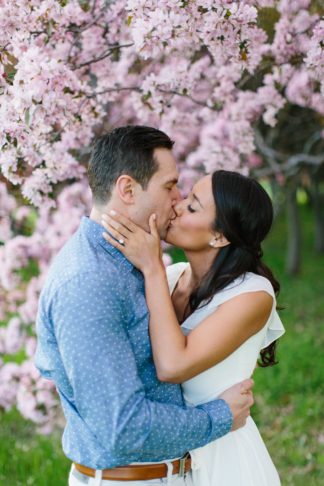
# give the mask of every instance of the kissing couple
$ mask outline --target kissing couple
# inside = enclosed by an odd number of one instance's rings
[[[185,199],[181,198],[177,185],[178,173],[172,151],[173,141],[162,131],[147,126],[123,126],[100,137],[95,143],[89,164],[88,175],[93,197],[93,206],[89,217],[83,217],[79,227],[53,261],[40,297],[37,324],[36,366],[44,377],[55,382],[66,420],[62,441],[64,453],[72,462],[69,478],[69,486],[106,486],[110,485],[153,486],[168,484],[175,486],[280,486],[279,477],[250,413],[253,400],[251,377],[259,356],[261,366],[276,364],[275,346],[284,329],[276,310],[276,296],[280,287],[269,268],[263,263],[261,245],[272,225],[273,210],[270,198],[257,181],[234,172],[221,170],[200,178]],[[187,261],[163,267],[160,239],[184,250]]]

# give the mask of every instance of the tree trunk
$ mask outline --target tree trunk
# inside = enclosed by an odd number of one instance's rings
[[[297,188],[295,183],[291,182],[287,188],[287,214],[288,236],[287,248],[286,265],[286,271],[291,275],[295,275],[299,272],[301,264],[301,234],[300,221],[297,202],[296,194]]]
[[[320,188],[321,182],[320,180],[314,180],[314,193],[313,197],[315,216],[315,250],[320,253],[324,253],[324,196],[321,192]]]
[[[282,188],[278,183],[275,178],[271,178],[270,182],[272,194],[272,200],[274,211],[274,218],[275,218],[285,210],[285,201],[284,192]]]

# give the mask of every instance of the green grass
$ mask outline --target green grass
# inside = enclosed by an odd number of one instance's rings
[[[285,222],[282,218],[277,220],[265,247],[266,261],[273,269],[282,286],[279,303],[286,307],[280,313],[287,331],[280,343],[278,355],[280,364],[272,368],[257,369],[254,376],[256,401],[252,413],[281,476],[283,486],[319,486],[324,484],[324,416],[323,397],[324,393],[323,374],[323,353],[324,335],[322,331],[324,316],[324,255],[320,256],[313,251],[312,213],[304,206],[303,211],[303,262],[301,274],[297,277],[288,277],[284,272],[286,229]],[[20,418],[19,414],[14,410],[9,413],[0,415],[0,486],[20,486],[24,485],[47,486],[62,486],[67,484],[69,462],[62,453],[59,432],[47,437],[35,435],[33,425]]]
[[[284,220],[277,221],[265,248],[266,261],[272,266],[282,286],[279,302],[286,309],[279,311],[287,332],[280,342],[278,353],[280,363],[273,368],[257,370],[255,374],[256,404],[253,411],[253,415],[256,421],[282,477],[283,486],[300,486],[306,484],[310,486],[324,485],[324,433],[323,426],[324,420],[323,397],[324,393],[323,374],[323,354],[324,334],[322,330],[324,315],[324,255],[317,255],[313,249],[313,217],[307,208],[303,208],[303,260],[302,271],[298,277],[290,277],[284,274],[285,243],[286,229]]]
[[[56,432],[49,437],[36,434],[33,424],[23,419],[15,409],[10,412],[0,416],[0,485],[3,486],[66,486],[70,464],[66,457],[62,453],[60,433]]]

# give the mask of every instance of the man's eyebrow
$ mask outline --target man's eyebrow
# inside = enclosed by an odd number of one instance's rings
[[[204,209],[204,208],[198,197],[193,193],[192,195],[194,199],[198,202],[202,209]]]
[[[173,184],[177,184],[178,182],[178,177],[177,179],[176,177],[172,179],[165,182],[165,185]]]

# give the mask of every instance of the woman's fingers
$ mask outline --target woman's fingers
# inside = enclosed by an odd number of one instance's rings
[[[117,240],[120,244],[124,245],[127,240],[127,237],[114,228],[114,227],[109,224],[103,226],[107,229],[108,235],[108,236],[112,237]],[[103,233],[106,235],[107,233]]]
[[[123,253],[124,253],[125,248],[124,244],[119,241],[115,239],[107,233],[102,233],[102,235],[106,241],[107,241],[113,246],[119,250]]]
[[[106,215],[102,215],[102,224],[105,228],[105,229],[111,233],[113,229],[116,232],[120,235],[117,239],[123,238],[127,238],[131,233],[125,227]]]
[[[139,227],[128,218],[125,216],[113,210],[111,210],[108,215],[109,217],[126,228],[126,230],[130,231],[131,232],[135,232]]]
[[[157,228],[156,214],[152,214],[149,219],[149,222],[150,232],[154,237],[159,238],[159,236]]]

